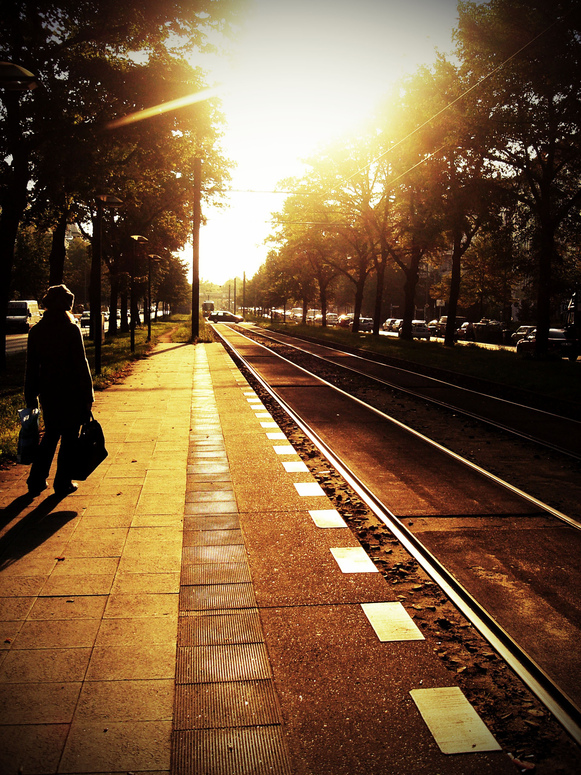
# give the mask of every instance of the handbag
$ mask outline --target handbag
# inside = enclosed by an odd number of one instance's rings
[[[21,464],[28,465],[32,463],[39,443],[39,410],[34,408],[26,408],[18,410],[18,414],[21,422],[21,427],[19,433],[17,449],[17,462]]]
[[[82,425],[76,445],[74,459],[71,472],[71,479],[84,480],[105,460],[108,455],[105,445],[105,439],[100,423],[91,415],[90,420]]]

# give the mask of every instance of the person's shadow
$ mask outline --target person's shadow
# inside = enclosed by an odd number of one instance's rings
[[[40,546],[64,525],[77,516],[77,512],[71,510],[53,511],[58,504],[62,500],[61,496],[54,494],[49,496],[11,527],[7,531],[0,539],[0,571],[8,567]],[[24,495],[17,498],[0,513],[0,526],[3,527],[9,524],[21,514],[31,502],[32,498],[28,495]]]

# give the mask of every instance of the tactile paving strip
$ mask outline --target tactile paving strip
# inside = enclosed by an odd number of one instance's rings
[[[178,624],[178,646],[194,646],[239,643],[249,643],[262,642],[262,632],[260,619],[257,611],[242,610],[226,614],[215,613],[202,615],[194,618],[186,617],[181,617]]]
[[[234,727],[260,726],[278,723],[278,718],[274,688],[270,680],[256,680],[252,681],[177,685],[176,690],[176,717],[174,723],[177,729],[216,729]]]
[[[172,738],[171,775],[267,775],[290,775],[290,766],[281,730],[281,718],[253,589],[233,491],[229,487],[230,476],[204,348],[196,348],[195,386],[192,409],[192,432],[188,470],[188,494],[186,498],[180,587],[176,682]]]
[[[226,584],[182,586],[180,590],[180,611],[184,611],[216,609],[221,610],[247,608],[252,608],[256,606],[254,591],[251,582],[241,584]]]
[[[173,740],[172,771],[181,775],[250,775],[292,775],[279,725],[264,727],[253,727],[217,730],[198,730],[176,733]]]
[[[183,569],[181,582],[183,586],[188,586],[218,584],[232,584],[250,582],[251,580],[248,564],[244,563],[223,563],[219,564],[192,565]]]

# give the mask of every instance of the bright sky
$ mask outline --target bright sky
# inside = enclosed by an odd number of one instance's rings
[[[229,46],[229,54],[208,60],[209,80],[224,83],[222,103],[228,125],[222,143],[225,154],[238,164],[232,174],[232,191],[228,198],[229,207],[222,210],[207,207],[202,211],[208,222],[200,231],[200,278],[221,284],[234,276],[250,278],[264,260],[268,249],[262,244],[271,231],[270,216],[283,205],[281,195],[242,192],[273,190],[281,179],[303,173],[301,160],[365,120],[396,79],[433,60],[435,49],[450,51],[452,30],[457,21],[456,0],[261,0],[242,0],[248,7],[238,39]],[[191,248],[184,252],[185,260],[191,260]]]

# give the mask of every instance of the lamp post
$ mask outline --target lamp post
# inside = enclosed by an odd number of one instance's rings
[[[135,286],[135,263],[137,247],[138,244],[145,244],[149,241],[147,238],[141,235],[131,235],[131,239],[135,242],[132,256],[130,278],[131,278],[130,297],[130,350],[133,354],[135,350],[135,321],[137,310],[136,311]]]
[[[151,342],[151,267],[152,261],[160,261],[162,260],[160,256],[156,254],[149,254],[148,257],[148,295],[147,325],[148,329],[147,338],[147,342]]]
[[[98,194],[96,198],[97,210],[97,217],[95,238],[96,243],[94,247],[91,264],[90,297],[90,331],[95,351],[95,371],[98,376],[101,372],[101,348],[102,330],[101,307],[101,278],[102,256],[102,230],[103,210],[105,206],[113,208],[120,207],[124,203],[115,196],[107,194]]]
[[[201,158],[194,158],[194,201],[193,224],[193,252],[192,275],[192,327],[191,338],[194,343],[199,336],[199,235],[201,219]]]

